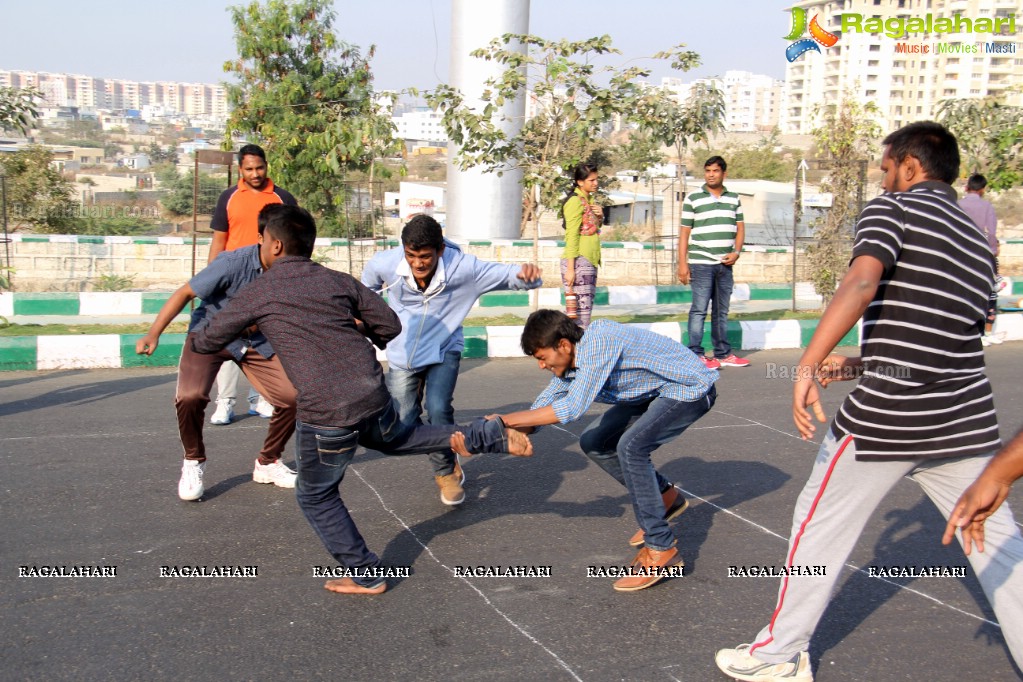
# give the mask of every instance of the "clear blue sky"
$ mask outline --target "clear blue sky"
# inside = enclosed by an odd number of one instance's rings
[[[96,77],[203,82],[223,81],[222,63],[235,57],[233,30],[226,8],[239,3],[220,0],[179,0],[170,3],[61,0],[5,3],[3,35],[0,45],[0,68],[79,73]],[[783,78],[789,2],[778,0],[739,0],[708,2],[665,0],[560,2],[556,0],[531,0],[530,32],[548,39],[582,39],[608,33],[623,54],[620,61],[640,58],[682,42],[700,54],[705,66],[681,76],[684,80],[723,74],[726,70],[739,69]],[[335,31],[341,39],[364,50],[376,44],[376,56],[372,63],[377,89],[428,88],[447,79],[449,63],[450,0],[337,0]],[[665,68],[653,72],[652,81],[672,74]]]

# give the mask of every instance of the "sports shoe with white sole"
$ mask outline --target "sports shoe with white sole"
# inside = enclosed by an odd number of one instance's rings
[[[274,406],[264,399],[262,395],[259,395],[249,398],[249,409],[248,414],[255,416],[257,415],[262,418],[268,419],[272,417],[274,413]]]
[[[443,504],[450,506],[456,506],[462,504],[465,499],[465,494],[462,486],[465,480],[465,474],[459,463],[456,461],[453,472],[447,475],[436,475],[435,479],[440,490],[440,498]]]
[[[185,460],[183,463],[181,477],[179,481],[178,492],[180,499],[187,501],[193,501],[201,498],[204,492],[203,477],[206,463],[192,460]]]
[[[743,644],[733,649],[722,649],[715,654],[715,661],[720,670],[733,679],[749,682],[814,682],[808,654],[804,651],[797,654],[790,660],[780,663],[766,663],[749,654],[750,644]]]
[[[214,425],[226,425],[231,423],[234,417],[234,399],[228,399],[230,400],[216,401],[216,408],[210,419],[210,423]]]
[[[253,481],[257,483],[269,484],[273,484],[278,487],[287,488],[294,488],[297,476],[297,473],[285,465],[279,460],[267,465],[260,464],[258,458],[255,462],[253,474]]]

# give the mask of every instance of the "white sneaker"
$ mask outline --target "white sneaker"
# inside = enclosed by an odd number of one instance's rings
[[[253,416],[257,415],[263,418],[269,419],[273,416],[275,408],[260,394],[249,399],[249,409],[248,414]]]
[[[214,425],[226,425],[231,423],[234,417],[234,399],[228,399],[230,400],[216,401],[216,409],[210,419],[210,423]]]
[[[985,338],[989,338],[990,343],[996,345],[1002,344],[1005,340],[1006,332],[996,332],[985,336]]]
[[[257,458],[255,465],[253,476],[253,481],[257,483],[273,484],[276,486],[284,488],[294,488],[297,476],[297,473],[286,466],[279,460],[271,464],[266,465],[260,464]]]
[[[982,346],[987,347],[991,345],[992,345],[992,340],[990,336],[989,335],[985,335],[981,337]]]
[[[203,478],[205,467],[205,461],[201,463],[193,460],[185,460],[183,464],[181,477],[179,481],[178,492],[180,499],[187,501],[193,501],[201,498],[204,492]]]
[[[749,682],[814,682],[808,652],[800,652],[788,661],[774,664],[763,662],[748,654],[750,644],[743,644],[733,649],[723,649],[718,651],[715,657],[715,661],[720,670],[733,679]]]

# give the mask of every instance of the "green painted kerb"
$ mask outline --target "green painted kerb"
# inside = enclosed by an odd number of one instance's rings
[[[141,314],[157,314],[162,308],[171,295],[170,293],[158,292],[142,292]]]
[[[19,293],[14,296],[13,315],[80,315],[80,298],[78,293]]]
[[[464,347],[462,353],[462,358],[484,358],[488,357],[488,339],[485,327],[463,327],[464,343]]]
[[[37,370],[37,337],[0,337],[0,371],[29,370]]]
[[[151,356],[139,355],[135,353],[136,341],[144,336],[140,334],[128,334],[120,336],[121,367],[144,367],[177,366],[187,334],[174,333],[161,335],[157,349]]]
[[[529,296],[528,292],[493,292],[482,295],[480,299],[480,307],[524,307],[529,305]]]
[[[771,284],[757,284],[750,287],[750,300],[791,300],[793,296],[793,289],[791,285],[785,284]]]

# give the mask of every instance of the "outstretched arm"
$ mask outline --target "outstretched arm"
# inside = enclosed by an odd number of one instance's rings
[[[172,294],[163,306],[146,334],[136,342],[136,353],[140,355],[151,355],[157,349],[160,336],[172,320],[183,310],[184,306],[196,296],[190,285],[186,283]]]

